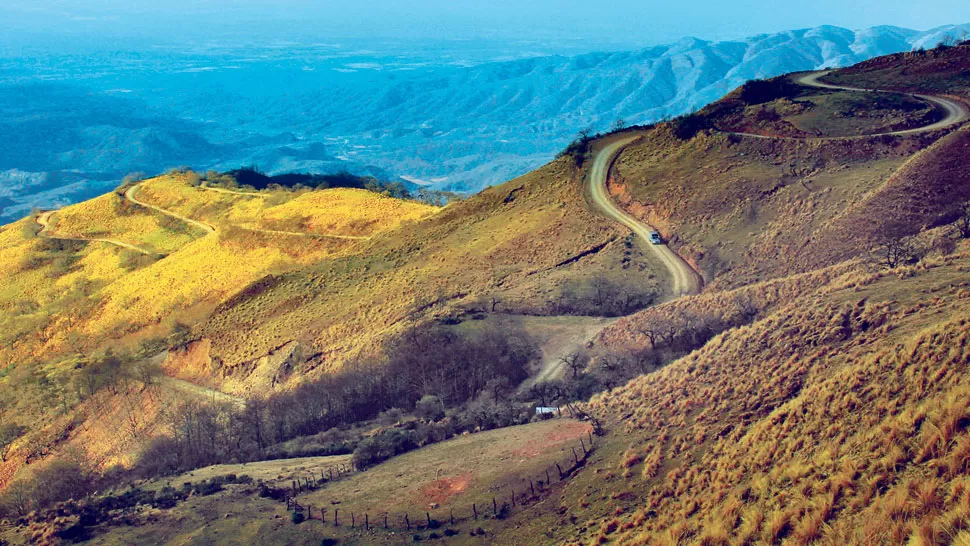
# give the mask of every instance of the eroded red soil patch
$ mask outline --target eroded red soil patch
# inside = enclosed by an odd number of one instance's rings
[[[472,477],[472,473],[467,473],[459,476],[451,477],[441,477],[427,484],[422,490],[422,502],[429,505],[434,504],[440,505],[453,496],[463,493],[467,489]]]
[[[567,443],[578,443],[580,438],[584,437],[591,429],[589,424],[577,421],[566,421],[564,425],[559,427],[539,438],[530,440],[517,449],[512,451],[512,455],[517,458],[526,459],[532,458],[537,456],[551,448],[555,448]]]

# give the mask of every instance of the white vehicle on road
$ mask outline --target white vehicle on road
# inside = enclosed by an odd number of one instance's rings
[[[653,244],[663,244],[664,240],[661,234],[657,231],[651,231],[649,234],[649,241]]]

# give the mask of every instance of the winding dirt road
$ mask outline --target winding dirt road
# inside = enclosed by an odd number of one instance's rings
[[[602,149],[596,154],[588,176],[590,193],[594,204],[602,213],[629,228],[646,244],[670,272],[672,279],[672,291],[675,297],[699,293],[703,286],[702,278],[691,266],[665,244],[651,244],[648,233],[655,230],[618,207],[609,194],[607,184],[610,170],[617,155],[625,147],[639,138],[631,137],[610,144]]]
[[[649,232],[654,231],[652,227],[638,220],[618,207],[611,198],[607,189],[607,182],[612,165],[618,153],[638,137],[630,137],[607,145],[596,154],[588,176],[590,192],[593,202],[602,213],[629,228],[645,241],[669,271],[673,279],[673,292],[675,296],[697,293],[703,288],[703,281],[696,271],[666,245],[657,245],[649,243]],[[809,137],[805,139],[830,140],[868,138],[889,135],[908,135],[936,131],[964,123],[970,120],[970,109],[963,103],[944,97],[833,85],[820,81],[829,71],[817,71],[800,76],[796,81],[801,85],[826,89],[860,92],[893,93],[908,95],[934,104],[942,109],[946,114],[944,118],[932,124],[916,128],[864,135],[840,137]],[[762,139],[805,140],[794,137],[779,137],[746,133],[733,133],[743,136]]]
[[[215,226],[206,223],[191,219],[179,214],[139,200],[135,196],[143,184],[139,183],[128,189],[125,193],[125,198],[137,205],[147,208],[189,224],[203,230],[208,234],[217,232]],[[275,235],[303,237],[320,239],[321,238],[352,240],[369,240],[371,237],[312,233],[304,232],[295,232],[257,228],[243,227],[241,228],[254,232]],[[265,198],[263,194],[202,186],[202,190],[225,194]]]
[[[829,84],[819,80],[833,71],[825,70],[802,75],[795,81],[800,85],[823,89],[870,93],[885,93],[907,95],[934,104],[945,112],[944,118],[934,123],[924,126],[909,129],[859,135],[852,135],[829,137],[796,137],[764,135],[742,132],[728,132],[732,134],[753,138],[772,140],[820,140],[824,141],[833,140],[862,139],[883,136],[903,136],[931,132],[962,124],[970,119],[970,110],[965,104],[945,97],[876,89],[867,89]]]
[[[40,237],[53,240],[78,241],[81,242],[99,242],[108,244],[141,253],[145,255],[151,255],[156,253],[151,251],[119,240],[106,238],[89,238],[55,235],[51,233],[51,218],[56,211],[48,211],[40,214],[35,220],[42,228],[38,235]]]
[[[962,103],[945,97],[871,89],[866,89],[834,85],[818,81],[833,71],[829,70],[810,73],[800,77],[796,82],[802,85],[826,89],[861,92],[890,93],[908,95],[932,103],[946,111],[946,116],[938,122],[925,126],[911,129],[864,135],[859,138],[889,135],[904,135],[935,131],[963,123],[970,120],[970,110]]]
[[[171,217],[200,229],[209,234],[215,233],[215,227],[208,224],[191,219],[179,214],[148,203],[140,201],[135,197],[141,188],[142,183],[138,183],[127,189],[124,195],[125,198],[136,205],[153,210],[161,214]]]

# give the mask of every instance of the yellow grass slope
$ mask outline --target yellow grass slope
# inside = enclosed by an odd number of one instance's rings
[[[216,233],[207,235],[177,219],[139,206],[114,193],[55,212],[47,237],[118,240],[159,253],[154,256],[142,256],[139,252],[100,242],[62,241],[36,235],[40,229],[31,218],[0,228],[0,269],[5,281],[0,294],[0,306],[4,312],[0,358],[15,364],[52,358],[61,353],[86,350],[165,333],[177,319],[191,324],[259,278],[305,266],[328,257],[350,255],[359,250],[359,241],[352,239],[302,237],[234,225],[231,218],[242,217],[254,198],[208,192],[189,186],[184,175],[171,175],[143,182],[138,199],[168,210],[192,201],[202,209],[225,211],[226,220],[220,220]],[[317,228],[335,235],[371,235],[434,213],[435,208],[359,190],[332,189],[292,196],[288,191],[274,192],[254,201],[266,205],[275,200],[282,204],[265,208],[266,216],[282,222],[292,213],[295,227]],[[184,216],[197,219],[192,208]]]
[[[635,245],[625,245],[623,230],[589,210],[583,202],[582,183],[566,158],[523,177],[445,208],[439,214],[399,230],[386,231],[363,244],[366,250],[358,255],[325,260],[297,273],[267,279],[221,307],[201,328],[201,334],[211,342],[211,360],[222,362],[221,372],[231,390],[248,389],[252,370],[266,364],[268,355],[277,354],[281,363],[290,355],[273,352],[297,342],[305,355],[315,355],[290,371],[296,379],[313,370],[330,369],[378,344],[380,340],[413,321],[455,312],[494,294],[500,302],[499,312],[552,314],[560,286],[568,280],[597,275],[618,280],[631,291],[663,291],[663,278]]]
[[[139,199],[196,220],[216,226],[231,226],[257,230],[268,230],[319,235],[366,237],[398,226],[402,223],[416,221],[435,213],[437,208],[425,204],[388,197],[365,190],[349,188],[337,188],[318,191],[311,190],[226,193],[190,184],[188,175],[174,175],[141,184],[138,193]]]

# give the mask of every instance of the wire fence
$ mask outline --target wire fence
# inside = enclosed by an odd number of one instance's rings
[[[340,508],[341,499],[332,499],[330,507],[321,507],[299,502],[297,494],[315,490],[333,480],[357,471],[348,465],[329,469],[322,477],[322,481],[316,483],[308,477],[302,481],[292,480],[292,487],[284,496],[283,501],[287,510],[299,514],[300,519],[317,520],[328,526],[347,527],[352,530],[373,531],[423,531],[482,520],[507,518],[516,510],[526,508],[547,497],[557,485],[567,480],[586,464],[595,447],[593,432],[587,432],[585,437],[581,437],[578,444],[569,446],[565,451],[567,457],[556,462],[542,470],[537,474],[497,488],[484,503],[453,504],[445,508],[440,508],[432,504],[429,509],[399,512],[385,511],[370,512]]]

